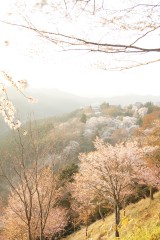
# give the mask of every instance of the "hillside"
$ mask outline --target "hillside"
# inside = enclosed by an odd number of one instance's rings
[[[8,93],[9,99],[13,102],[16,107],[18,116],[23,122],[27,120],[32,114],[34,117],[34,119],[41,119],[63,114],[68,113],[76,109],[91,105],[98,105],[104,102],[108,102],[109,104],[126,106],[130,104],[134,104],[136,102],[142,102],[140,103],[151,102],[156,103],[160,102],[160,96],[149,96],[135,95],[133,94],[129,95],[117,96],[113,97],[93,98],[82,97],[75,95],[71,93],[65,92],[55,89],[28,88],[25,92],[26,95],[38,99],[38,103],[34,104],[29,103],[21,94],[18,94],[16,90],[10,87],[8,89]],[[1,116],[0,119],[1,121]]]
[[[160,192],[155,194],[155,200],[151,202],[149,199],[144,199],[135,204],[130,204],[126,209],[126,216],[122,220],[122,226],[120,232],[121,236],[120,240],[159,240],[160,238]],[[99,220],[89,226],[88,233],[88,240],[111,240],[115,239],[114,236],[114,216],[113,214],[105,218],[105,221]],[[85,226],[81,230],[65,238],[65,240],[86,240],[85,231]],[[123,211],[121,211],[121,215],[123,215]]]
[[[20,94],[14,89],[10,87],[9,89],[8,87],[8,95],[10,100],[12,101],[16,108],[17,112],[16,116],[23,123],[27,121],[31,118],[32,119],[45,119],[49,117],[58,116],[68,113],[74,110],[90,104],[94,102],[94,100],[90,100],[90,99],[77,96],[73,94],[64,92],[57,89],[40,89],[28,88],[25,92],[26,96],[31,96],[36,99],[38,100],[38,102],[34,104],[28,102],[26,98]],[[9,128],[5,123],[1,115],[0,116],[0,136],[2,136],[9,131]]]
[[[64,166],[72,162],[77,163],[79,153],[93,151],[94,149],[93,142],[97,136],[98,136],[105,141],[111,144],[120,143],[118,142],[123,141],[130,137],[139,126],[139,119],[145,108],[141,107],[138,110],[134,105],[132,110],[130,107],[131,106],[123,108],[115,105],[114,106],[105,104],[104,103],[100,106],[92,107],[86,107],[82,109],[78,109],[68,114],[65,114],[58,117],[54,116],[47,119],[39,120],[32,124],[32,128],[38,129],[39,135],[39,143],[41,147],[47,146],[48,157],[52,157],[54,155],[56,158],[56,164],[59,166]],[[5,166],[9,168],[10,157],[5,155],[9,154],[15,156],[15,150],[17,147],[15,140],[14,132],[12,130],[7,134],[3,134],[5,130],[9,127],[5,123],[5,127],[0,132],[0,155],[1,161],[5,162]],[[5,182],[3,182],[0,176],[0,188],[1,196],[6,196],[8,193]],[[29,130],[28,124],[22,125],[22,130]],[[25,142],[29,141],[27,135],[24,139]],[[28,148],[27,152],[31,154],[31,150],[32,149]],[[0,121],[0,130],[2,126]],[[81,118],[85,116],[85,119]]]
[[[44,89],[38,88],[36,89],[32,88],[28,88],[25,93],[27,96],[31,96],[36,99],[38,99],[38,103],[34,104],[29,103],[21,94],[18,94],[16,90],[10,87],[8,90],[8,94],[9,98],[15,106],[17,111],[17,119],[18,117],[22,123],[27,122],[30,118],[35,119],[47,119],[48,117],[59,116],[63,114],[66,114],[76,109],[80,109],[87,106],[95,106],[100,104],[103,102],[108,102],[109,104],[125,106],[139,102],[143,103],[147,102],[160,103],[160,96],[153,96],[149,95],[143,96],[131,94],[131,95],[118,96],[114,97],[92,98],[83,97],[77,96],[71,93],[64,92],[57,89]],[[5,123],[1,115],[0,118],[0,136],[4,136],[9,130],[9,127]]]
[[[41,166],[49,166],[54,167],[58,185],[62,187],[62,195],[58,201],[58,207],[62,208],[65,213],[66,218],[62,229],[58,233],[51,231],[51,237],[63,237],[72,233],[77,226],[78,229],[83,228],[81,231],[69,236],[65,240],[106,240],[110,240],[114,239],[114,215],[108,216],[104,222],[99,220],[90,226],[88,233],[90,237],[86,239],[86,232],[85,225],[86,221],[90,223],[100,218],[102,209],[104,217],[113,211],[113,204],[114,200],[111,195],[103,199],[99,193],[87,188],[87,196],[84,191],[85,189],[78,178],[77,185],[74,173],[83,174],[80,169],[89,169],[87,165],[81,168],[81,160],[78,153],[85,153],[84,163],[87,163],[87,156],[92,156],[92,162],[89,167],[94,164],[94,159],[101,164],[104,157],[94,158],[94,154],[98,152],[95,142],[101,143],[96,136],[102,139],[103,143],[110,143],[110,149],[114,149],[117,153],[124,153],[121,163],[114,168],[113,176],[117,176],[118,172],[122,173],[116,183],[123,182],[128,185],[131,176],[132,164],[131,167],[128,173],[129,178],[126,178],[125,160],[128,156],[128,152],[132,154],[133,144],[129,149],[125,146],[121,144],[122,148],[122,152],[116,149],[122,142],[129,138],[130,139],[140,124],[146,123],[155,117],[159,119],[160,108],[150,103],[122,107],[103,102],[100,106],[89,106],[58,117],[54,117],[30,123],[27,123],[20,128],[21,136],[17,135],[16,132],[12,132],[0,139],[0,159],[2,175],[0,177],[0,188],[2,205],[6,205],[10,190],[12,180],[15,188],[20,176],[19,171],[24,172],[28,171],[29,180],[26,182],[32,182],[30,178],[32,174],[34,184],[37,184],[34,179],[35,173],[30,174],[30,170],[38,172],[36,166],[41,170]],[[126,215],[124,219],[122,216],[121,228],[118,229],[123,240],[160,240],[160,226],[159,207],[160,193],[158,193],[154,202],[150,204],[149,200],[144,200],[135,205],[130,205],[126,210]],[[136,201],[143,197],[148,196],[138,185],[134,186],[135,193],[132,200],[127,198],[127,202]],[[96,179],[101,180],[92,168],[88,175],[87,184],[91,178],[91,185],[95,180],[95,186],[97,189],[97,184]],[[27,227],[24,228],[24,233],[21,232],[23,228],[19,225],[20,236],[15,233],[11,238],[6,236],[2,239],[17,239],[22,240],[22,234],[27,235]],[[111,158],[106,158],[110,155],[108,145],[100,145],[104,146],[103,153],[107,153],[105,158],[107,166],[112,163]],[[75,190],[79,186],[77,193],[80,194],[80,201],[72,194],[71,183],[73,182]],[[6,225],[5,229],[9,229],[3,234],[10,234],[10,225]],[[150,181],[153,175],[149,176],[145,166],[145,172]],[[137,157],[139,153],[137,148],[133,155]],[[107,185],[110,183],[107,178],[108,172],[105,176]],[[0,218],[0,226],[2,220],[2,227],[4,221]],[[86,202],[83,198],[83,195],[87,197]],[[141,170],[140,175],[141,180],[143,175]],[[153,183],[147,182],[148,187]],[[126,196],[126,190],[123,194],[122,197]],[[129,187],[127,195],[131,193]],[[131,155],[129,155],[129,160],[132,160]],[[134,174],[138,172],[136,167]],[[15,224],[15,216],[12,223]],[[19,148],[19,146],[22,146],[23,151]],[[5,215],[8,217],[7,209]],[[144,166],[141,162],[139,166]],[[101,169],[105,169],[105,164]],[[106,187],[102,192],[106,192]],[[63,223],[59,219],[60,225]],[[156,132],[160,131],[154,128]],[[23,133],[27,131],[27,135]],[[104,205],[96,205],[102,203]],[[154,238],[152,234],[156,234]],[[15,204],[18,204],[16,199]],[[36,164],[34,162],[36,158]],[[40,215],[38,214],[38,220]]]

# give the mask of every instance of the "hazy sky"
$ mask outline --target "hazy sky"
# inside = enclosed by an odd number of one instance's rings
[[[56,52],[53,44],[48,42],[43,43],[43,41],[33,37],[33,32],[25,32],[14,27],[0,23],[1,34],[0,35],[0,52],[1,56],[0,61],[0,70],[6,70],[11,73],[15,80],[23,79],[27,79],[31,87],[49,87],[56,88],[83,96],[93,97],[94,96],[109,96],[127,94],[133,93],[146,95],[144,94],[160,95],[159,89],[160,87],[160,79],[159,81],[160,70],[159,63],[157,63],[147,66],[121,72],[114,72],[102,70],[96,67],[96,63],[104,60],[98,55],[90,55],[78,52],[74,53],[66,52]],[[5,5],[2,5],[8,1],[5,0],[1,0],[0,8]],[[9,46],[5,45],[5,40],[9,41]],[[1,19],[4,15],[0,15]]]

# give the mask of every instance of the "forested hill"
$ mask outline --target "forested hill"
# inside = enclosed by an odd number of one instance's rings
[[[156,160],[159,153],[159,131],[160,107],[157,106],[150,102],[144,104],[138,103],[124,107],[103,102],[99,105],[89,106],[78,109],[68,114],[63,115],[59,117],[52,117],[45,120],[38,120],[35,122],[29,122],[24,125],[17,131],[13,131],[4,137],[0,139],[0,164],[1,168],[0,183],[0,188],[2,203],[4,213],[4,219],[8,219],[8,215],[11,213],[8,224],[3,220],[0,221],[0,235],[12,233],[12,237],[7,239],[22,239],[21,234],[26,236],[28,229],[25,224],[22,228],[24,222],[20,221],[20,225],[14,225],[19,223],[19,217],[16,222],[10,207],[17,210],[16,217],[22,213],[25,208],[19,194],[22,194],[26,200],[26,206],[31,203],[32,215],[39,221],[39,208],[33,207],[32,202],[28,203],[28,199],[33,199],[35,207],[41,199],[43,204],[43,209],[46,209],[46,202],[50,208],[50,213],[46,227],[51,231],[52,236],[61,237],[67,236],[87,224],[87,226],[101,217],[103,218],[113,212],[113,194],[106,196],[106,197],[97,192],[97,182],[95,182],[95,190],[82,185],[92,180],[102,181],[102,186],[111,186],[109,180],[103,185],[103,179],[108,179],[108,172],[103,171],[108,165],[113,164],[110,168],[114,175],[118,177],[118,181],[114,178],[116,183],[121,187],[121,183],[125,185],[124,191],[121,196],[125,198],[125,205],[135,202],[148,196],[153,197],[153,192],[157,190],[157,184],[159,181],[145,162],[142,162],[142,151],[152,150],[152,145],[156,147],[153,155],[146,155],[149,161]],[[112,237],[114,233],[114,227],[113,216],[109,217],[111,225],[105,223],[109,220],[104,221],[105,225],[105,229],[103,229],[104,223],[99,232],[96,226],[89,228],[88,235],[95,240],[97,239],[106,239],[110,231]],[[135,230],[141,228],[134,214],[128,215],[128,209],[126,218],[122,219],[122,224],[132,227],[132,222]],[[84,233],[79,232],[79,234],[67,239],[83,240]],[[156,215],[150,217],[158,224],[159,218],[158,212]],[[147,145],[142,149],[138,147],[143,141]],[[19,233],[10,231],[12,226],[15,226],[11,229],[18,229]],[[135,240],[144,239],[136,233],[139,238],[132,238]],[[55,219],[62,227],[57,226],[53,219]],[[138,138],[139,144],[131,141]],[[157,231],[157,225],[153,224],[154,230]],[[101,169],[104,175],[96,171]],[[119,205],[118,212],[124,206]],[[149,184],[154,184],[151,191]],[[81,196],[87,199],[81,201]],[[82,174],[87,174],[89,174],[81,178]],[[14,195],[10,194],[12,188]],[[49,203],[51,198],[53,206]],[[6,232],[2,231],[4,226]],[[76,176],[80,177],[76,181]],[[86,189],[88,194],[84,194]],[[51,193],[56,190],[56,194]],[[17,199],[21,201],[17,204]],[[144,140],[151,141],[146,143]],[[105,163],[104,167],[100,164]],[[101,154],[106,155],[103,158]],[[10,203],[6,206],[8,200]],[[143,222],[140,218],[140,224]],[[42,194],[40,198],[38,194]],[[49,198],[48,194],[52,194]],[[135,158],[137,162],[135,165]],[[19,191],[17,195],[17,188]]]
[[[17,118],[19,118],[21,122],[25,122],[29,120],[30,119],[42,119],[63,114],[68,113],[78,108],[82,107],[91,103],[92,101],[86,98],[84,98],[68,93],[55,89],[40,89],[28,88],[25,93],[28,96],[30,96],[38,100],[37,103],[31,103],[14,89],[9,87],[8,91],[8,95],[10,100],[12,101],[16,108],[17,112]],[[8,126],[4,123],[3,119],[0,115],[0,135],[2,135],[9,130]]]
[[[113,97],[95,98],[88,98],[77,96],[73,94],[65,92],[55,89],[40,89],[28,88],[26,92],[27,95],[32,97],[38,99],[38,102],[34,104],[29,103],[24,97],[17,93],[17,91],[9,87],[8,91],[8,95],[15,105],[17,110],[17,116],[23,122],[27,122],[29,118],[36,119],[42,119],[50,117],[64,114],[90,105],[98,105],[103,102],[107,102],[110,104],[126,106],[130,104],[134,104],[136,102],[141,102],[143,103],[148,102],[152,102],[156,103],[160,102],[160,96],[149,96],[129,95]],[[2,135],[9,130],[8,126],[4,122],[0,115],[0,135]]]
[[[104,140],[104,141],[114,145],[116,143],[122,142],[131,137],[134,132],[142,123],[144,115],[155,110],[159,112],[159,107],[155,106],[151,102],[144,104],[130,105],[126,107],[122,107],[118,105],[110,105],[104,102],[100,105],[94,106],[88,106],[60,116],[51,117],[47,119],[39,120],[36,121],[36,128],[40,135],[39,143],[43,149],[43,146],[47,146],[47,153],[49,157],[54,155],[57,160],[57,164],[62,166],[62,165],[70,163],[77,163],[79,153],[92,151],[94,148],[93,142],[97,136]],[[8,163],[9,163],[9,159],[5,159],[5,155],[11,151],[10,155],[15,155],[15,144],[16,146],[14,135],[12,130],[10,134],[9,132],[6,136],[1,136],[0,141],[0,159]],[[22,126],[21,131],[26,130],[28,131],[29,126],[27,122],[26,124]],[[6,191],[5,186],[1,181],[0,188],[3,189],[4,196]],[[35,124],[34,122],[32,128],[34,129]],[[5,124],[6,129],[9,128]],[[31,150],[27,149],[28,153]]]

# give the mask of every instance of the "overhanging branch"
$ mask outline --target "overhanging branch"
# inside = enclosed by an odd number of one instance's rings
[[[74,51],[74,47],[76,46],[76,50],[88,50],[106,53],[134,53],[143,53],[156,52],[160,52],[160,48],[145,48],[135,45],[134,44],[138,42],[141,38],[145,37],[151,30],[135,40],[134,43],[128,44],[120,44],[118,43],[114,44],[106,42],[100,43],[102,42],[98,42],[90,41],[85,39],[70,35],[65,34],[58,32],[53,32],[37,29],[39,28],[23,25],[24,24],[11,23],[1,20],[0,21],[2,23],[3,23],[14,26],[23,28],[34,31],[35,32],[40,36],[48,40],[57,45],[59,45],[62,47],[68,47],[68,48],[72,46]],[[157,29],[160,28],[160,26],[159,26],[152,30],[153,31]],[[77,45],[79,48],[77,49]]]

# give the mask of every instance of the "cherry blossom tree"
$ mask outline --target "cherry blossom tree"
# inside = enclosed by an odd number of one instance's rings
[[[43,207],[41,203],[41,210],[38,201],[38,196],[34,195],[32,201],[32,207],[31,211],[32,213],[30,230],[31,232],[29,237],[28,233],[28,221],[26,218],[26,212],[25,208],[28,207],[26,203],[22,202],[16,194],[12,193],[9,198],[8,205],[2,218],[4,225],[4,231],[3,236],[4,234],[5,239],[20,239],[18,240],[25,239],[23,240],[31,239],[33,240],[38,238],[39,236],[39,239],[44,239],[44,237],[48,237],[48,239],[52,239],[52,237],[59,233],[63,232],[68,222],[67,212],[66,209],[60,207],[56,207],[55,208],[53,200],[51,203],[51,207],[47,212],[46,209],[48,206],[47,202],[43,203]],[[43,235],[40,235],[40,231],[41,233]],[[43,214],[43,217],[40,215]],[[43,223],[40,222],[43,221]]]
[[[46,226],[44,231],[44,235],[51,239],[58,234],[60,234],[59,235],[65,231],[65,227],[67,226],[68,222],[67,210],[61,207],[56,207],[52,209],[47,219]]]
[[[150,189],[150,199],[152,200],[154,199],[153,194],[153,188],[152,184],[153,182],[156,183],[157,181],[157,185],[159,185],[160,177],[160,158],[159,160],[160,152],[160,121],[158,120],[153,119],[153,121],[150,120],[152,120],[151,118],[147,125],[147,121],[145,121],[141,128],[138,129],[136,133],[137,139],[138,140],[141,147],[149,146],[153,147],[156,146],[156,148],[154,152],[151,153],[153,154],[147,154],[145,159],[146,161],[146,163],[154,174],[155,181],[151,181],[150,185],[149,183]],[[155,186],[157,187],[158,186],[154,185]]]
[[[115,236],[119,237],[118,227],[120,223],[120,209],[125,198],[125,197],[131,193],[131,186],[134,181],[145,182],[148,178],[151,182],[156,180],[152,179],[153,175],[152,173],[145,163],[144,158],[145,154],[150,152],[154,150],[154,148],[147,147],[143,149],[139,148],[138,144],[135,142],[129,142],[125,144],[121,143],[114,146],[105,143],[97,137],[95,144],[96,151],[85,154],[81,154],[79,158],[80,160],[79,173],[75,175],[75,183],[80,187],[78,188],[84,189],[86,194],[90,197],[90,201],[93,200],[92,196],[97,194],[103,199],[107,200],[114,207],[115,217]],[[78,197],[78,193],[74,198]]]
[[[74,210],[75,214],[75,218],[74,216],[75,223],[76,225],[80,225],[81,223],[85,224],[86,228],[86,232],[85,230],[86,236],[86,240],[88,237],[88,228],[90,220],[90,217],[94,214],[96,206],[96,204],[94,201],[95,196],[95,192],[93,191],[89,191],[88,193],[88,189],[85,188],[85,183],[82,178],[80,180],[80,175],[76,182],[74,182],[70,184],[70,189],[72,196],[71,207],[73,212]],[[79,185],[78,183],[79,180]]]
[[[17,140],[18,149],[14,148],[19,152],[14,159],[12,155],[12,169],[14,172],[14,178],[9,172],[7,168],[7,172],[1,163],[1,176],[6,179],[11,190],[8,200],[8,206],[3,217],[5,230],[5,239],[25,239],[34,240],[38,237],[42,240],[46,236],[49,238],[61,231],[63,231],[67,223],[67,210],[58,207],[58,203],[61,196],[61,190],[58,179],[58,173],[55,173],[53,161],[48,162],[48,151],[38,144],[38,141],[34,135],[33,131],[28,132],[27,136],[20,135],[22,134],[18,129],[19,136]],[[27,156],[28,147],[32,148],[32,156]],[[28,157],[32,159],[27,162]],[[29,141],[24,140],[27,137]],[[30,145],[27,144],[31,141]],[[52,220],[53,216],[55,220]],[[54,215],[57,214],[57,217]]]
[[[26,239],[33,240],[39,236],[41,240],[46,236],[51,238],[53,236],[57,233],[63,231],[68,222],[67,215],[67,210],[55,206],[60,198],[60,191],[57,185],[55,175],[54,177],[51,168],[46,167],[37,173],[33,171],[26,171],[25,177],[17,187],[12,186],[12,191],[10,194],[8,202],[8,206],[5,211],[3,218],[6,239]]]

